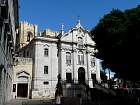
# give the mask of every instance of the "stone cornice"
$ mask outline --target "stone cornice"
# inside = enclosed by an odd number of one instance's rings
[[[61,49],[62,52],[68,52],[66,51],[70,52],[74,52],[72,51],[76,52],[78,50],[76,48],[72,49],[73,48],[64,47],[62,48]]]
[[[72,44],[77,45],[77,42],[64,41],[61,41],[60,39],[60,43],[63,44],[67,44],[74,45]],[[95,48],[95,45],[89,44],[84,44],[84,48],[87,47],[91,47]]]
[[[58,41],[58,39],[54,38],[49,38],[41,37],[36,37],[34,40],[44,41],[47,42],[45,41],[49,42],[53,42],[57,43]]]

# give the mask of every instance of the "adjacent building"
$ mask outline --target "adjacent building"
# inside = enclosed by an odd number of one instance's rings
[[[20,34],[17,35],[16,42],[16,46],[17,50],[20,49],[28,44],[37,34],[37,25],[28,23],[27,21],[23,21],[25,22],[21,22],[19,25],[19,30],[18,30]]]
[[[91,88],[93,88],[95,81],[100,82],[100,64],[99,59],[95,58],[94,56],[95,48],[94,50],[95,44],[91,37],[89,32],[81,26],[80,21],[81,20],[78,20],[76,26],[68,31],[69,32],[64,32],[64,27],[62,24],[61,30],[58,34],[58,32],[54,32],[48,29],[44,30],[44,31],[37,35],[34,32],[34,37],[27,45],[23,47],[19,50],[18,55],[21,57],[27,57],[32,58],[32,64],[33,62],[32,69],[32,98],[53,98],[55,94],[56,85],[58,81],[57,77],[59,73],[61,77],[63,86],[64,85],[71,84],[80,84],[85,83]],[[22,37],[24,38],[25,36],[27,40],[26,35]],[[24,30],[20,32],[23,32],[27,30]]]
[[[13,79],[12,77],[13,83],[12,81],[13,85],[13,90],[12,88],[13,95],[13,99],[24,98],[31,98],[31,93],[32,89],[31,85],[32,87],[31,83],[32,85],[32,58],[16,57],[15,60],[14,64]]]
[[[13,86],[12,90],[13,94],[13,99],[27,98],[31,98],[32,96],[32,74],[33,70],[32,65],[33,67],[32,59],[31,55],[32,55],[28,50],[30,49],[27,49],[23,51],[23,55],[21,56],[18,54],[19,50],[20,50],[28,45],[30,41],[34,38],[35,38],[35,37],[37,33],[37,25],[31,24],[27,23],[29,22],[24,21],[19,24],[19,32],[18,30],[19,34],[17,36],[16,47],[17,47],[16,51],[16,55],[18,55],[19,56],[15,57],[14,64],[13,79],[12,77],[13,81]]]
[[[18,24],[18,0],[0,0],[0,105],[3,105],[7,102],[12,98],[12,80],[13,64],[15,52],[15,47],[16,39]]]

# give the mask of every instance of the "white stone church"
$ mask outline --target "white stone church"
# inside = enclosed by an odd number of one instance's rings
[[[24,36],[29,42],[26,46],[20,48],[18,56],[28,58],[32,58],[32,74],[31,89],[28,89],[30,93],[32,98],[50,98],[54,97],[57,82],[57,78],[58,74],[60,74],[62,79],[62,83],[66,85],[67,84],[80,84],[84,82],[85,83],[91,88],[93,88],[93,81],[101,82],[100,81],[100,60],[94,57],[95,48],[94,50],[95,43],[92,39],[88,31],[81,26],[80,21],[81,20],[78,20],[76,26],[68,31],[69,32],[64,32],[63,26],[62,24],[61,30],[58,34],[58,32],[53,32],[50,30],[46,30],[43,32],[39,34],[31,32],[27,32],[30,33]],[[21,32],[26,30],[20,30]],[[26,72],[28,72],[27,69]]]

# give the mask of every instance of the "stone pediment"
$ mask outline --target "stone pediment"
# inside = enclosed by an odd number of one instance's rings
[[[16,74],[18,77],[29,77],[31,75],[25,71],[21,71]]]

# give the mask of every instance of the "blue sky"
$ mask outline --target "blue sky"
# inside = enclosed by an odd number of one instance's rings
[[[48,28],[54,31],[59,31],[62,22],[64,25],[65,31],[75,26],[77,19],[78,16],[80,16],[81,23],[84,28],[90,30],[94,27],[103,16],[104,14],[109,13],[112,9],[113,8],[117,8],[121,10],[123,10],[133,8],[140,4],[140,0],[20,0],[20,5],[19,3],[20,9],[19,11],[20,15],[20,21],[28,21],[29,23],[36,24],[38,25],[38,29],[39,31],[43,31],[44,29]]]

